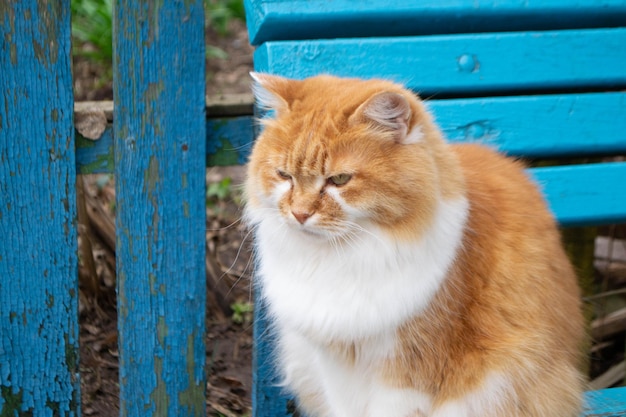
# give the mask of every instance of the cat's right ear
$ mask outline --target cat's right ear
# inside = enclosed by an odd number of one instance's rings
[[[250,75],[253,80],[252,89],[256,102],[259,106],[265,110],[272,110],[279,112],[289,109],[289,104],[288,100],[289,94],[289,85],[291,80],[282,77],[256,72],[250,72]]]
[[[402,95],[396,92],[384,91],[373,96],[360,106],[350,118],[350,123],[370,123],[381,129],[388,131],[397,143],[407,144],[416,143],[420,141],[423,136],[420,125],[412,126],[412,110],[409,101]]]

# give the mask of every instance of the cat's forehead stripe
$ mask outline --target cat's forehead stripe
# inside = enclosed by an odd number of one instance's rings
[[[325,161],[327,157],[326,149],[323,143],[318,143],[314,148],[311,153],[311,160],[309,164],[317,171],[322,171],[325,165]]]
[[[326,147],[322,141],[309,141],[306,137],[302,137],[295,140],[293,147],[288,151],[287,160],[288,165],[294,172],[294,174],[309,175],[325,174],[326,170],[328,155]]]

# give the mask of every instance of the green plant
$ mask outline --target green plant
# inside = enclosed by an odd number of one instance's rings
[[[209,183],[207,189],[206,198],[207,202],[207,206],[215,206],[217,203],[225,201],[231,195],[232,191],[232,179],[229,177],[224,177],[221,181],[217,182]]]
[[[74,39],[74,53],[98,62],[111,65],[113,54],[113,44],[112,40],[113,36],[113,0],[71,0],[72,24],[72,35]]]
[[[253,304],[249,302],[236,302],[230,305],[233,312],[231,319],[234,323],[239,324],[249,324],[252,320]]]
[[[232,203],[236,201],[236,193],[233,192],[232,179],[229,177],[224,177],[221,181],[211,182],[207,185],[206,200],[206,206],[208,210],[207,214],[211,217],[223,218],[228,212],[228,208]]]
[[[245,20],[245,12],[243,4],[243,0],[205,0],[205,10],[207,23],[216,30],[218,34],[225,36],[228,32],[228,28],[229,22],[233,19]]]
[[[206,57],[210,59],[214,58],[215,59],[221,59],[223,60],[228,58],[228,54],[223,50],[221,48],[210,45],[206,45]]]

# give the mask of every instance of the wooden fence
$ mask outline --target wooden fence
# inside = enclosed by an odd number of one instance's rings
[[[202,0],[151,2],[115,0],[114,79],[114,126],[104,134],[112,141],[95,146],[113,146],[116,164],[118,301],[121,416],[205,415],[204,336],[205,298],[205,176],[206,154],[204,14]],[[3,88],[0,113],[0,416],[80,416],[78,353],[78,271],[76,213],[77,140],[74,134],[69,0],[10,0],[0,3],[0,84]],[[92,170],[110,162],[110,151],[104,160],[89,161]],[[84,141],[79,156],[87,160],[91,149]]]

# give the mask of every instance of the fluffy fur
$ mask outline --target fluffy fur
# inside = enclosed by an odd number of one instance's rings
[[[578,370],[583,330],[579,293],[574,273],[562,248],[557,228],[536,186],[527,178],[522,165],[479,145],[448,145],[418,98],[400,86],[386,81],[349,79],[321,76],[299,81],[255,73],[255,94],[262,105],[276,113],[264,121],[264,130],[254,147],[248,168],[246,220],[255,229],[258,283],[278,332],[277,363],[282,372],[285,386],[297,396],[301,408],[311,417],[575,417],[580,411],[583,380]]]

